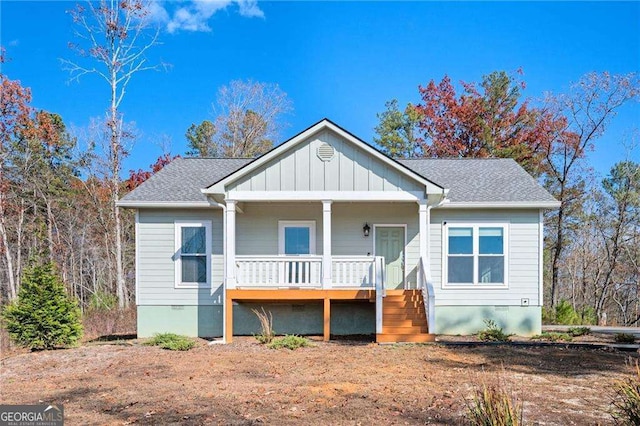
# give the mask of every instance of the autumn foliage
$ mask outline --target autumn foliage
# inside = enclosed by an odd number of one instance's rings
[[[172,157],[170,154],[164,154],[159,157],[154,164],[150,165],[150,170],[145,170],[139,169],[136,171],[130,170],[129,177],[125,182],[126,189],[130,191],[138,187],[156,173],[163,169],[168,164],[175,159],[181,157],[178,155]]]
[[[461,82],[462,91],[458,95],[449,77],[445,76],[438,84],[433,80],[425,87],[419,86],[421,102],[415,107],[421,118],[418,125],[423,135],[424,150],[430,157],[474,157],[481,158],[490,157],[513,158],[530,171],[537,171],[540,160],[540,144],[545,140],[549,123],[545,121],[549,116],[534,108],[530,108],[527,100],[521,101],[521,93],[526,83],[502,71],[485,76],[480,84]]]

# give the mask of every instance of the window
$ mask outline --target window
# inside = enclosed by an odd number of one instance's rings
[[[315,254],[315,221],[279,221],[279,254],[290,255],[304,255]]]
[[[175,245],[176,243],[175,262],[176,271],[175,278],[175,287],[188,288],[206,287],[210,286],[211,268],[211,242],[212,238],[210,221],[201,221],[197,222],[175,222]]]
[[[279,254],[284,255],[293,256],[315,255],[315,221],[279,221]],[[298,285],[306,282],[313,273],[311,269],[311,264],[307,261],[287,261],[280,266],[279,275],[283,278],[285,283]]]
[[[472,286],[493,287],[507,287],[506,257],[507,225],[499,224],[450,224],[445,226],[444,239],[445,254],[444,277],[443,282],[445,286],[456,287]]]

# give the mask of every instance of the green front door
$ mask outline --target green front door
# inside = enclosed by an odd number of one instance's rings
[[[375,227],[375,256],[384,256],[386,265],[385,272],[385,288],[398,289],[404,288],[404,250],[405,244],[404,231],[404,227],[382,226]]]

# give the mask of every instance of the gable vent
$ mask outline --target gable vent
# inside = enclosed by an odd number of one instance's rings
[[[330,145],[326,143],[321,144],[317,149],[317,155],[322,161],[327,162],[331,160],[334,156],[335,152],[334,148]]]

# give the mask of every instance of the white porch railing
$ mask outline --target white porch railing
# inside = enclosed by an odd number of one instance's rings
[[[236,256],[237,274],[237,285],[245,287],[295,287],[314,288],[322,286],[322,256],[313,256]]]
[[[427,319],[428,331],[431,334],[435,334],[435,292],[430,274],[430,270],[426,268],[425,261],[421,256],[419,261],[418,270],[418,287],[422,292],[425,310]]]
[[[370,256],[365,257],[361,256],[357,257],[351,256],[332,256],[332,287],[337,288],[344,287],[351,288],[358,287],[371,288],[375,287],[375,258]]]
[[[323,286],[323,256],[316,255],[292,256],[274,255],[270,256],[236,256],[236,286],[243,287],[277,288],[282,287],[351,289],[356,288],[374,289],[379,278],[378,271],[384,263],[371,256],[332,256],[331,261],[331,284]]]
[[[383,328],[383,299],[386,295],[385,285],[384,281],[385,273],[385,262],[384,257],[377,256],[379,257],[375,257],[375,279],[376,301],[376,334],[382,334]]]

